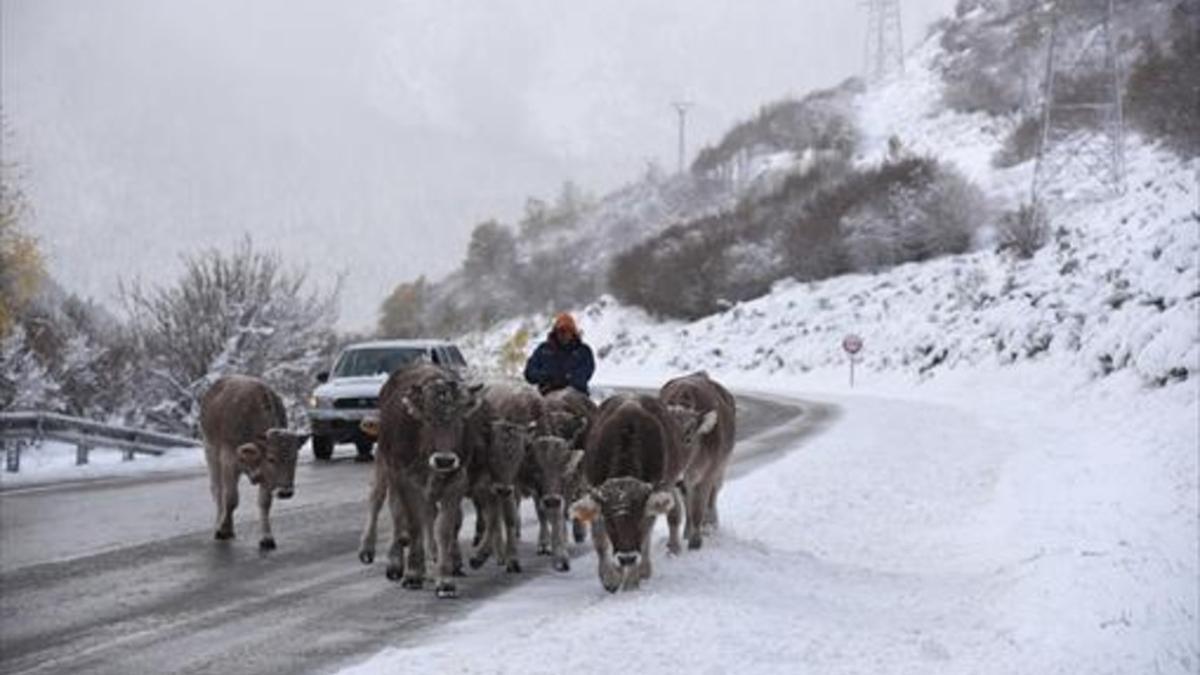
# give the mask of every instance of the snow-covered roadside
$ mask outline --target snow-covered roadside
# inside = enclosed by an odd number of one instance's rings
[[[730,483],[722,498],[722,531],[699,552],[668,560],[658,536],[656,575],[640,592],[610,596],[599,587],[591,555],[566,575],[548,575],[483,605],[457,623],[417,637],[346,672],[622,672],[995,672],[1194,672],[1200,662],[1197,641],[1197,468],[1196,387],[1145,390],[1128,374],[1082,387],[1064,387],[1049,368],[1025,367],[966,372],[915,388],[900,378],[867,380],[852,394],[833,369],[786,381],[723,374],[732,386],[787,392],[836,403],[844,410],[837,423],[775,463]],[[620,384],[654,384],[668,373],[626,373]]]
[[[129,476],[191,469],[205,466],[203,450],[181,448],[171,450],[160,456],[137,454],[132,461],[124,461],[122,451],[98,446],[90,451],[88,464],[76,465],[76,445],[53,441],[47,441],[39,445],[26,446],[21,452],[19,472],[11,473],[0,467],[0,488],[35,485],[72,480]]]

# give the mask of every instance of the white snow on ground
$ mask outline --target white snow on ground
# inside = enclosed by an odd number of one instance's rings
[[[478,607],[464,619],[379,654],[348,673],[410,672],[755,672],[1188,673],[1200,666],[1197,643],[1196,424],[1180,412],[1197,406],[1195,387],[1176,387],[1148,394],[1128,375],[1064,393],[1045,369],[1026,367],[945,378],[914,391],[902,381],[870,382],[855,392],[809,393],[817,385],[836,386],[824,377],[772,382],[769,388],[841,405],[842,415],[833,425],[780,460],[729,484],[722,496],[722,530],[699,551],[667,559],[659,524],[655,577],[638,592],[611,596],[600,588],[591,554],[565,575],[546,575]],[[731,385],[765,388],[760,378],[731,378]],[[631,385],[662,381],[645,373]]]
[[[640,592],[610,596],[599,587],[591,555],[566,575],[548,575],[476,608],[468,617],[380,654],[348,672],[701,672],[1195,673],[1200,669],[1198,489],[1200,334],[1200,168],[1131,138],[1127,195],[1104,203],[1063,207],[1052,214],[1056,237],[1028,262],[982,252],[809,284],[781,283],[770,295],[693,323],[661,322],[607,298],[578,312],[606,382],[658,384],[671,375],[704,368],[734,388],[772,391],[838,404],[843,414],[826,432],[797,446],[787,457],[729,484],[722,498],[722,531],[701,551],[666,560],[659,535],[656,575]],[[863,96],[859,108],[867,143],[861,162],[878,161],[893,134],[910,150],[952,161],[1006,209],[1025,198],[1032,165],[996,172],[988,162],[1008,129],[1002,121],[938,110],[934,39],[921,48],[906,78]],[[544,331],[548,317],[528,317],[466,340],[474,361],[489,366],[518,327]],[[857,390],[848,391],[841,338],[852,331],[866,338]]]
[[[76,466],[76,445],[54,441],[46,441],[41,444],[28,446],[21,451],[19,471],[11,474],[0,464],[0,486],[4,488],[71,480],[137,475],[166,471],[173,471],[205,466],[203,449],[174,449],[161,456],[138,454],[130,461],[124,461],[122,450],[100,447],[90,450],[88,464]],[[0,463],[4,462],[4,456],[0,454]]]

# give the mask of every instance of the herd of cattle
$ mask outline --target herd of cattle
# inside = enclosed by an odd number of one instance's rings
[[[378,438],[374,475],[358,555],[363,564],[375,561],[378,516],[387,501],[394,533],[387,557],[386,577],[414,590],[422,588],[431,569],[438,598],[458,595],[454,578],[465,575],[460,540],[464,499],[473,500],[477,515],[470,567],[479,568],[492,556],[510,572],[521,572],[516,543],[520,535],[519,502],[531,497],[539,520],[537,554],[554,556],[554,569],[568,571],[567,524],[576,543],[584,540],[589,523],[603,587],[611,592],[635,588],[651,574],[650,536],[658,516],[665,514],[669,529],[668,551],[681,552],[681,524],[690,549],[700,548],[705,531],[717,525],[717,499],[734,443],[736,406],[730,392],[702,372],[670,380],[657,395],[617,394],[598,404],[571,388],[542,396],[535,389],[512,383],[468,385],[453,372],[432,364],[417,364],[392,373],[380,393],[378,418],[364,422],[364,429]],[[259,379],[229,375],[216,382],[202,398],[201,423],[217,516],[216,539],[231,538],[241,473],[258,487],[262,549],[276,547],[268,516],[273,497],[291,498],[298,451],[307,437],[287,430],[286,413],[278,395]]]

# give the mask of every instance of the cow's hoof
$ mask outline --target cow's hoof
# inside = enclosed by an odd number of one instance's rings
[[[401,580],[401,585],[404,589],[411,590],[419,590],[423,588],[423,578],[417,577],[406,577]]]
[[[448,582],[442,582],[437,585],[435,592],[438,599],[453,599],[458,597],[457,589],[455,584]]]
[[[473,556],[469,559],[468,563],[472,569],[478,569],[483,566],[486,562],[488,556]]]
[[[374,551],[368,550],[363,550],[359,552],[358,557],[361,562],[366,565],[369,565],[373,563],[375,554],[374,555]]]
[[[508,562],[506,566],[506,572],[516,574],[522,572],[521,566],[518,560],[514,559]]]
[[[672,556],[676,556],[680,555],[682,548],[679,543],[675,542],[668,542],[667,546],[667,550],[668,554]]]
[[[554,569],[560,572],[566,572],[570,571],[570,564],[568,559],[560,559],[555,561],[553,565]]]
[[[217,530],[214,535],[214,539],[222,541],[227,540],[233,539],[234,535],[233,531],[227,531]]]
[[[356,455],[354,461],[360,463],[369,463],[374,461],[374,456],[369,453],[365,454],[360,454]]]
[[[537,548],[537,555],[542,556],[547,556],[552,555],[552,550],[550,546],[544,544],[540,544]]]
[[[605,590],[611,593],[615,594],[619,590],[621,585],[620,582],[613,583],[607,582],[603,582],[602,584]]]
[[[387,579],[391,581],[397,581],[403,579],[404,575],[403,565],[389,564],[386,569],[385,574]]]
[[[276,543],[273,537],[265,537],[260,540],[259,545],[260,550],[272,550],[276,549]]]
[[[689,550],[698,550],[702,548],[702,538],[698,537],[693,538],[689,539],[688,546]]]
[[[461,562],[455,564],[451,572],[451,576],[456,577],[462,578],[467,576]]]

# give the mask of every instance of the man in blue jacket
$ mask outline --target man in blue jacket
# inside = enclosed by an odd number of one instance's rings
[[[560,313],[555,319],[553,327],[546,339],[536,349],[527,362],[524,373],[525,379],[538,387],[539,391],[544,394],[569,386],[585,394],[589,394],[588,383],[594,372],[594,360],[591,348],[582,342],[581,335],[572,316],[567,313]]]

